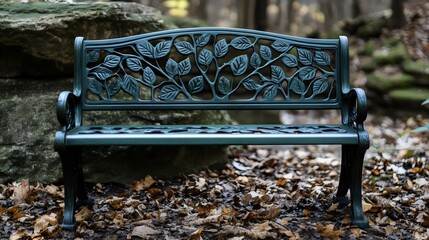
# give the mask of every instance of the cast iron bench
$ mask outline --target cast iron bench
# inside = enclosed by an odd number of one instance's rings
[[[331,144],[342,145],[342,162],[338,189],[334,200],[346,206],[349,202],[347,193],[350,188],[352,224],[365,229],[368,225],[362,209],[361,181],[364,155],[369,146],[369,137],[363,126],[367,113],[366,98],[363,90],[349,87],[349,66],[348,41],[346,37],[335,39],[309,39],[251,30],[223,28],[193,28],[170,30],[108,40],[86,40],[80,36],[75,39],[75,52],[74,85],[73,92],[66,91],[59,94],[57,115],[61,128],[55,135],[55,148],[61,158],[64,178],[65,192],[64,218],[62,227],[67,230],[75,229],[74,214],[78,206],[89,202],[84,186],[82,167],[82,147],[97,145],[245,145],[308,145]],[[225,125],[143,125],[136,126],[122,125],[83,125],[83,114],[90,111],[135,110],[179,110],[238,110],[242,109],[263,110],[271,109],[282,110],[298,109],[311,110],[335,109],[341,112],[342,120],[339,124],[283,125],[279,124]]]

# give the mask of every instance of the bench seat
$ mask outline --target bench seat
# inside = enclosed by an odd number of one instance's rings
[[[241,144],[254,144],[258,145],[281,144],[358,144],[358,136],[356,130],[340,124],[329,124],[315,125],[311,124],[291,125],[283,125],[263,124],[261,125],[142,125],[138,126],[116,125],[84,126],[78,127],[70,131],[66,137],[66,144],[70,146],[109,145],[218,145]]]

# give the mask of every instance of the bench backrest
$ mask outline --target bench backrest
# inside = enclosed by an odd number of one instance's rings
[[[81,36],[75,39],[75,79],[74,92],[82,97],[81,106],[83,110],[124,109],[134,110],[141,109],[337,109],[341,107],[341,94],[349,89],[349,75],[348,42],[346,36],[335,39],[309,39],[259,31],[230,28],[189,28],[163,31],[115,39],[97,40],[84,40]]]

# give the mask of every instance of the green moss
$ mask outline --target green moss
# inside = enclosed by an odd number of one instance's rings
[[[388,46],[393,47],[397,45],[402,43],[400,38],[398,37],[393,37],[383,40],[383,45],[384,45]]]
[[[421,59],[421,60],[414,61],[410,60],[405,61],[402,66],[404,71],[411,74],[424,75],[428,77],[429,77],[429,62],[425,60]]]
[[[390,47],[386,47],[382,49],[374,51],[373,56],[375,63],[379,66],[383,66],[389,64],[399,64],[403,62],[404,60],[408,59],[408,55],[407,50],[404,44],[402,43],[398,43],[397,45]]]
[[[371,40],[365,43],[363,54],[367,56],[372,56],[373,53],[376,47],[375,41]]]
[[[389,92],[388,96],[395,102],[402,102],[411,104],[416,106],[420,106],[422,102],[426,100],[427,99],[429,95],[429,90],[427,89],[415,88],[408,88],[404,89],[399,89]]]
[[[378,71],[368,74],[368,78],[367,87],[381,92],[385,92],[392,89],[398,88],[402,88],[411,86],[415,83],[413,76],[406,74],[402,73],[388,74]]]

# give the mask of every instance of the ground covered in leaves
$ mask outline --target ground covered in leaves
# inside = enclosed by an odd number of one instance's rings
[[[285,147],[264,148],[258,147],[230,148],[230,162],[222,171],[216,172],[208,170],[166,181],[148,176],[128,186],[109,184],[99,184],[87,185],[94,203],[93,209],[82,207],[75,216],[78,223],[76,233],[63,232],[58,224],[62,221],[63,189],[61,185],[46,185],[25,180],[0,186],[0,239],[188,239],[228,239],[232,240],[253,239],[317,239],[321,238],[372,239],[429,239],[429,190],[428,133],[412,134],[412,129],[423,124],[424,120],[417,118],[395,120],[386,117],[379,120],[370,118],[366,129],[371,133],[372,145],[365,158],[363,189],[364,208],[371,227],[365,231],[350,225],[349,208],[342,208],[332,202],[338,182],[340,160],[338,147],[333,146]]]

